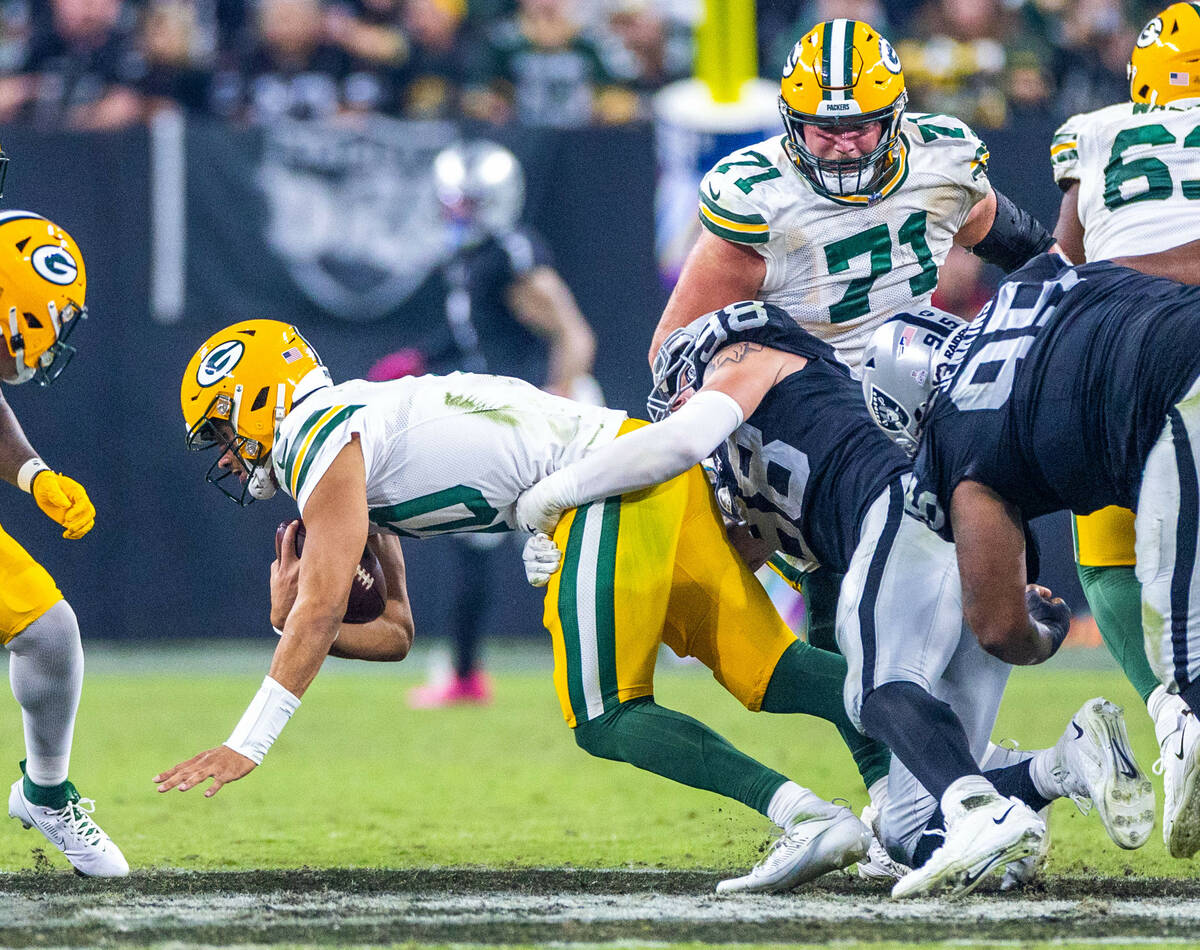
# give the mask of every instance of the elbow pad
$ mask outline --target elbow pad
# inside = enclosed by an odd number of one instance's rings
[[[993,225],[985,238],[969,250],[980,258],[1001,268],[1007,274],[1022,266],[1035,256],[1049,249],[1054,243],[1054,238],[1034,216],[1019,208],[1003,194],[994,190],[996,198],[996,210]]]

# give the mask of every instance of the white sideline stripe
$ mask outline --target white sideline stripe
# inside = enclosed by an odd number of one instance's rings
[[[156,322],[166,324],[177,323],[183,317],[186,276],[186,179],[185,124],[181,115],[173,110],[161,110],[155,115],[150,127],[151,272],[150,277],[151,315]]]
[[[604,704],[599,681],[596,617],[596,594],[598,555],[605,502],[591,504],[586,511],[583,535],[580,548],[576,580],[576,610],[579,638],[581,680],[589,720],[603,714]]]

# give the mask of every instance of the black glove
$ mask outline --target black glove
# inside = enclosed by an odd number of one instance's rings
[[[1051,657],[1060,648],[1069,631],[1072,614],[1070,608],[1062,601],[1056,603],[1044,598],[1036,589],[1027,589],[1025,593],[1026,609],[1032,621],[1050,635],[1052,639]]]

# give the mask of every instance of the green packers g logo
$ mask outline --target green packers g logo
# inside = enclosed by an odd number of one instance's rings
[[[879,50],[881,61],[891,74],[900,74],[901,70],[901,64],[897,53],[888,40],[881,36],[879,38]]]
[[[229,340],[218,345],[201,360],[196,374],[197,382],[201,387],[207,387],[213,385],[230,374],[244,354],[244,344],[239,340]]]
[[[1145,48],[1157,43],[1164,27],[1161,17],[1155,17],[1148,22],[1142,30],[1136,41],[1137,48]]]
[[[786,60],[782,73],[782,77],[786,78],[792,75],[796,68],[802,53],[802,41],[795,43]]]
[[[35,249],[30,256],[30,261],[36,273],[44,279],[57,285],[64,286],[74,283],[78,276],[79,267],[72,255],[60,245],[44,245]]]

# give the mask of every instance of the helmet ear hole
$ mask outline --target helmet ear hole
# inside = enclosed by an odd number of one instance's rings
[[[251,411],[256,411],[262,408],[266,405],[269,394],[270,386],[264,386],[258,392],[250,408]]]
[[[23,316],[28,326],[33,329],[42,329],[44,325],[33,313],[25,312]]]

